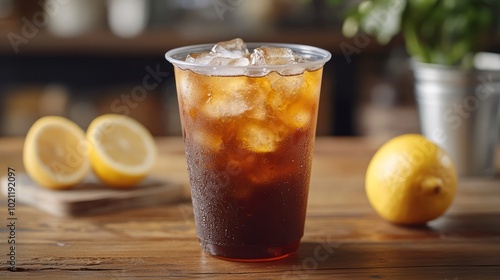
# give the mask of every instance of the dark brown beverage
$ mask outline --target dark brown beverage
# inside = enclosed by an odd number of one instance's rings
[[[252,75],[241,75],[238,66],[235,73],[225,68],[223,74],[206,67],[199,72],[195,69],[175,67],[176,80],[191,188],[197,234],[203,249],[208,253],[222,258],[252,261],[282,258],[297,250],[304,228],[312,157],[322,73],[322,63],[313,68],[296,68],[291,71],[276,71],[270,70],[259,75],[250,67]],[[190,56],[194,58],[216,56],[212,53]],[[281,65],[285,70],[297,65]],[[291,53],[284,49],[277,49],[282,53]],[[240,58],[234,63],[242,63]],[[243,55],[249,51],[242,50]],[[263,48],[262,53],[269,51]]]

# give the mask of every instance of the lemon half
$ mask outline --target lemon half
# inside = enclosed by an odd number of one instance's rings
[[[134,185],[141,181],[149,172],[153,166],[157,155],[157,149],[153,138],[149,131],[139,122],[127,116],[115,114],[107,114],[98,117],[92,121],[87,130],[87,139],[90,144],[90,161],[95,174],[105,183],[110,186],[119,187],[129,187]]]
[[[55,116],[47,116],[39,119],[34,123],[28,132],[24,142],[23,155],[23,163],[26,171],[33,181],[44,187],[52,189],[62,189],[71,187],[82,181],[90,169],[90,165],[87,155],[87,148],[84,131],[77,125],[73,122],[63,117]]]

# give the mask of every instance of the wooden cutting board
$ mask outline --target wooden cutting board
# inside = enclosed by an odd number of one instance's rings
[[[28,175],[24,173],[19,173],[16,177],[16,203],[21,203],[33,206],[53,215],[60,216],[81,216],[104,213],[133,208],[157,205],[169,203],[180,200],[182,196],[182,184],[167,181],[156,178],[147,178],[134,188],[124,189],[115,189],[104,186],[93,176],[89,176],[80,184],[71,189],[65,190],[51,190],[41,187],[34,183]],[[1,193],[7,197],[7,177],[1,178]]]

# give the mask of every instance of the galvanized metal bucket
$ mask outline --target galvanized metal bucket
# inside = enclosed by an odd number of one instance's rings
[[[413,66],[415,81],[415,91],[422,134],[438,144],[448,152],[455,162],[459,176],[490,176],[495,173],[494,160],[496,145],[500,127],[500,67],[496,69],[465,71],[455,68],[438,65],[421,63],[413,61]]]

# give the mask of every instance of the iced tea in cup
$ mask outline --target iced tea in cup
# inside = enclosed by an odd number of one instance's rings
[[[240,38],[222,43],[190,46],[174,49],[166,53],[166,59],[174,65],[176,82],[190,183],[196,230],[202,248],[208,254],[229,260],[254,261],[280,259],[296,251],[303,235],[319,99],[323,65],[332,57],[329,52],[315,47],[291,44],[251,43],[245,44]]]

